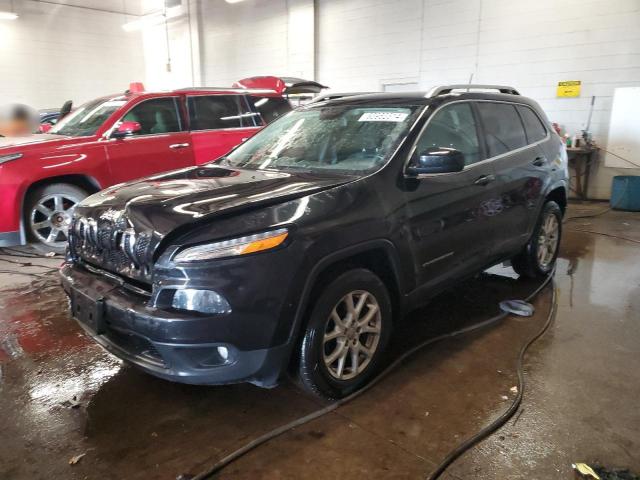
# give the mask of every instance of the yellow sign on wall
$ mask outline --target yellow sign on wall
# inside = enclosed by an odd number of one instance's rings
[[[558,82],[557,91],[557,97],[579,97],[581,90],[581,81],[564,81]]]

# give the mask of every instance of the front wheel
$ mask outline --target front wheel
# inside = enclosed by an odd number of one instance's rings
[[[519,275],[532,278],[548,275],[554,267],[558,254],[562,229],[562,212],[558,204],[553,201],[547,201],[543,207],[532,236],[528,243],[518,255],[512,259],[512,265],[514,269]]]
[[[303,339],[300,346],[298,376],[305,389],[317,395],[327,398],[341,398],[364,386],[375,373],[388,342],[392,326],[392,309],[389,294],[383,282],[369,270],[359,268],[342,273],[321,292],[312,310]]]
[[[57,183],[37,188],[27,197],[25,208],[25,222],[28,228],[28,236],[34,247],[44,253],[64,253],[68,239],[68,231],[76,205],[89,194],[86,191],[72,184]]]

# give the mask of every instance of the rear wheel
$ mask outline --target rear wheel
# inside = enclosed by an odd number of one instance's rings
[[[328,398],[341,398],[355,391],[367,383],[375,373],[389,339],[392,323],[392,309],[388,292],[382,281],[370,271],[365,269],[355,269],[340,275],[321,292],[312,310],[300,348],[298,374],[301,383],[309,391],[317,395]]]
[[[519,275],[532,278],[543,276],[551,272],[554,267],[558,254],[561,236],[562,224],[562,212],[558,204],[553,201],[548,201],[544,205],[533,234],[530,240],[520,253],[512,259],[512,265],[514,269]]]
[[[67,235],[76,205],[89,194],[86,191],[72,184],[58,183],[39,187],[29,194],[26,203],[25,213],[28,237],[35,247],[42,252],[64,253],[68,239]]]

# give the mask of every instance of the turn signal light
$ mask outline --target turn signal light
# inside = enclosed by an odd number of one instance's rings
[[[284,228],[256,234],[187,248],[178,253],[174,259],[175,262],[182,263],[230,257],[259,252],[272,249],[282,244],[288,236],[288,230]]]

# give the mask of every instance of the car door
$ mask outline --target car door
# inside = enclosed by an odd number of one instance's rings
[[[503,212],[497,219],[499,229],[501,233],[496,244],[497,253],[507,255],[520,248],[528,239],[535,219],[543,190],[544,180],[548,163],[538,142],[547,136],[546,130],[530,107],[503,102],[479,101],[476,105],[482,125],[488,152],[496,171],[497,181]],[[537,128],[526,134],[522,115],[526,115],[527,121],[537,121]],[[530,119],[529,113],[535,117]]]
[[[500,214],[498,193],[495,186],[495,174],[491,162],[485,161],[484,149],[480,138],[477,118],[471,103],[467,101],[458,101],[441,106],[428,121],[415,146],[412,155],[418,154],[431,148],[454,148],[465,155],[465,166],[462,171],[454,173],[422,175],[406,193],[411,248],[413,252],[417,283],[425,286],[437,284],[483,267],[491,260],[493,247],[497,234],[495,227],[495,216]]]
[[[193,150],[189,133],[183,126],[179,108],[179,97],[160,97],[142,101],[134,106],[122,117],[121,121],[138,122],[141,127],[140,131],[135,132],[125,138],[109,140],[106,147],[113,183],[118,183],[162,172],[194,165]]]
[[[197,95],[187,96],[187,104],[190,124],[191,138],[193,145],[196,164],[202,164],[213,160],[225,154],[234,147],[247,139],[258,131],[262,126],[257,112],[252,111],[244,95],[236,94],[217,94]]]

